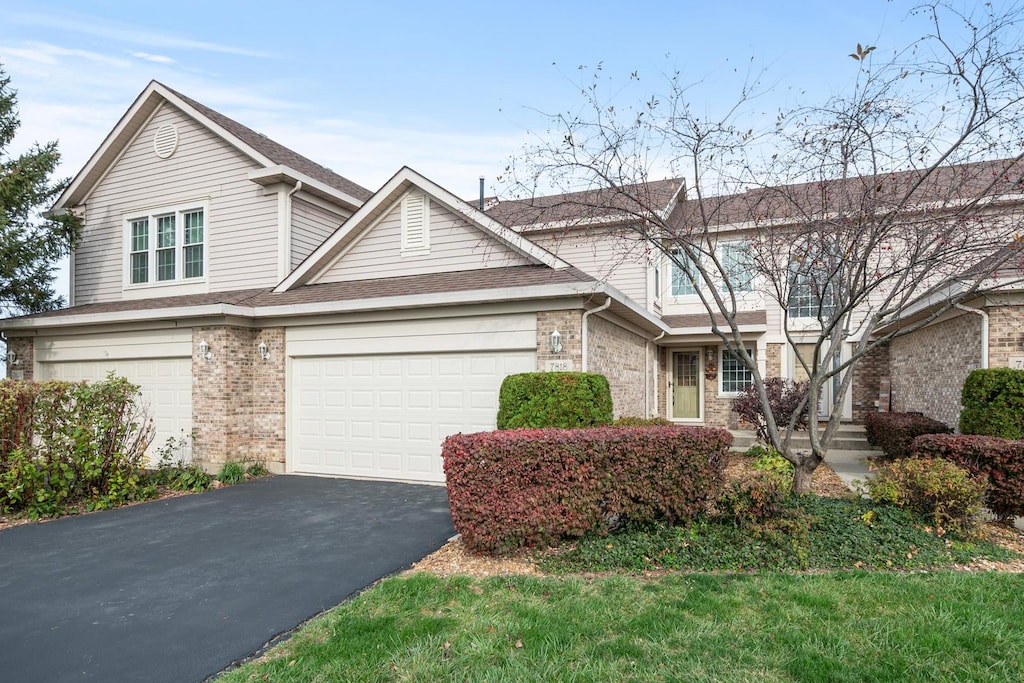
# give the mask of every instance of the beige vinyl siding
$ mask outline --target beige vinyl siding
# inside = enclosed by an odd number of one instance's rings
[[[325,209],[295,196],[292,200],[292,224],[290,269],[294,269],[345,221],[351,212],[340,214]]]
[[[263,188],[247,180],[247,172],[260,166],[236,149],[168,103],[162,106],[87,198],[84,231],[74,257],[74,295],[76,305],[121,300],[124,266],[124,221],[125,213],[190,202],[208,202],[207,230],[208,270],[206,280],[209,292],[274,285],[277,279],[277,195],[263,196]],[[177,151],[168,159],[159,159],[153,149],[154,132],[165,124],[177,125],[180,138]],[[153,297],[167,294],[158,287],[151,289]]]
[[[646,260],[638,243],[620,237],[608,232],[588,231],[578,231],[533,233],[527,235],[531,241],[592,276],[617,288],[641,306],[647,306],[647,271]]]
[[[533,262],[511,250],[504,244],[483,232],[436,202],[430,201],[430,222],[429,253],[402,256],[401,205],[397,202],[380,221],[318,279],[318,283],[352,281],[371,278],[390,277],[523,265],[528,265]]]

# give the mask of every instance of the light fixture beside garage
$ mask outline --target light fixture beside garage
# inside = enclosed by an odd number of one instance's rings
[[[552,352],[556,354],[561,353],[563,349],[563,346],[561,340],[561,334],[556,330],[551,333],[550,347]]]
[[[267,345],[264,341],[261,341],[257,348],[260,358],[265,361],[269,360],[270,356],[270,351]]]
[[[16,351],[10,350],[7,355],[7,359],[10,365],[14,366],[19,364],[20,360],[18,357]]]
[[[198,353],[199,357],[203,359],[209,361],[212,356],[209,345],[204,338],[198,345]]]

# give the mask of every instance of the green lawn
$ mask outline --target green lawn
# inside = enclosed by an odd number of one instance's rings
[[[307,626],[262,661],[228,673],[222,681],[647,681],[1024,681],[1024,579],[1015,574],[941,573],[840,572],[817,574],[677,574],[651,578],[624,576],[594,579],[568,578],[439,579],[425,574],[390,579]]]

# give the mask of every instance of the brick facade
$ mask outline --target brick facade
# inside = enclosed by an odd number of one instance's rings
[[[989,316],[989,368],[1010,367],[1010,359],[1024,357],[1024,306],[1016,305],[996,305],[985,309]],[[976,314],[964,314],[976,318],[980,317]]]
[[[6,373],[7,378],[34,381],[34,338],[28,337],[26,338],[16,338],[8,339],[7,346],[8,351]],[[12,365],[9,357],[12,351],[16,354],[17,364]]]
[[[588,359],[589,371],[606,375],[611,389],[615,417],[630,416],[646,417],[650,409],[651,397],[647,394],[653,382],[646,376],[653,364],[652,357],[648,356],[648,340],[597,315],[593,315],[587,318],[588,330]]]
[[[853,370],[853,377],[851,389],[852,397],[852,419],[854,423],[863,424],[866,414],[879,411],[879,397],[882,378],[890,375],[890,354],[888,345],[883,345],[869,352],[858,361]]]
[[[194,356],[192,402],[195,459],[209,470],[215,470],[228,461],[259,461],[273,472],[283,472],[285,456],[284,415],[285,395],[284,368],[284,333],[282,329],[260,330],[227,326],[197,328],[193,329],[193,349],[203,340],[210,346],[210,360]],[[265,361],[258,356],[257,345],[263,340],[271,350],[270,358]]]
[[[569,310],[543,311],[537,313],[537,371],[547,371],[549,361],[565,361],[569,363],[568,371],[580,371],[582,366],[582,309]],[[556,330],[561,334],[562,352],[555,355],[551,349],[551,333]]]
[[[959,422],[961,388],[966,376],[981,365],[981,318],[974,314],[964,314],[895,339],[891,342],[889,351],[892,388],[892,410],[901,412],[916,411],[955,427]]]
[[[704,424],[707,426],[733,429],[738,428],[738,417],[731,411],[732,397],[720,396],[718,375],[720,371],[721,353],[718,346],[708,346],[702,348],[702,355],[706,360],[709,350],[715,359],[715,371],[710,378],[705,368],[704,400]]]
[[[766,355],[765,378],[776,377],[782,377],[782,351],[785,345],[781,344],[766,344]]]

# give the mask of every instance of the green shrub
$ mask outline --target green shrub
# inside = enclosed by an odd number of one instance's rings
[[[732,436],[724,430],[699,427],[606,427],[590,429],[511,430],[449,436],[445,441],[442,452],[453,524],[469,549],[487,552],[504,552],[524,546],[544,546],[580,536],[589,531],[601,533],[627,522],[641,523],[652,520],[684,521],[691,520],[716,498],[723,485],[726,459]]]
[[[930,519],[937,528],[965,532],[971,528],[984,503],[986,484],[982,479],[974,477],[966,469],[942,459],[906,458],[883,465],[867,483],[869,495],[876,503],[888,503],[920,514]]]
[[[224,484],[229,485],[237,484],[246,480],[246,472],[245,467],[242,463],[234,461],[224,463],[216,478]]]
[[[1001,520],[1006,521],[1015,516],[1024,516],[1024,441],[972,435],[927,435],[916,438],[913,444],[914,457],[927,457],[942,458],[958,465],[987,481],[986,506]]]
[[[140,474],[140,466],[152,435],[152,423],[138,403],[138,387],[111,374],[106,380],[90,384],[52,381],[38,384],[5,380],[0,383],[0,510],[37,516],[55,515],[81,504],[87,509],[100,509],[151,496],[155,491]]]
[[[251,477],[256,478],[267,476],[269,476],[271,473],[262,462],[252,462],[246,469],[246,474]]]
[[[963,407],[960,417],[960,431],[964,434],[988,436],[1019,440],[1024,438],[1024,370],[1005,368],[976,369],[967,376],[962,389],[961,400]]]
[[[869,444],[881,449],[889,459],[897,459],[910,457],[912,443],[916,437],[926,434],[946,434],[952,431],[948,426],[934,419],[915,413],[880,412],[867,414],[865,418],[865,432]]]
[[[773,472],[761,471],[739,481],[732,481],[715,505],[719,518],[725,518],[740,528],[757,528],[769,520],[780,518],[785,513],[785,503],[790,494],[786,481]]]
[[[661,426],[669,426],[675,423],[660,417],[653,417],[647,418],[635,416],[624,416],[614,420],[613,426],[628,427]]]
[[[603,375],[577,372],[545,373],[536,372],[511,375],[505,378],[500,389],[497,429],[539,428],[574,428],[611,425],[613,417],[612,399],[608,382]]]

